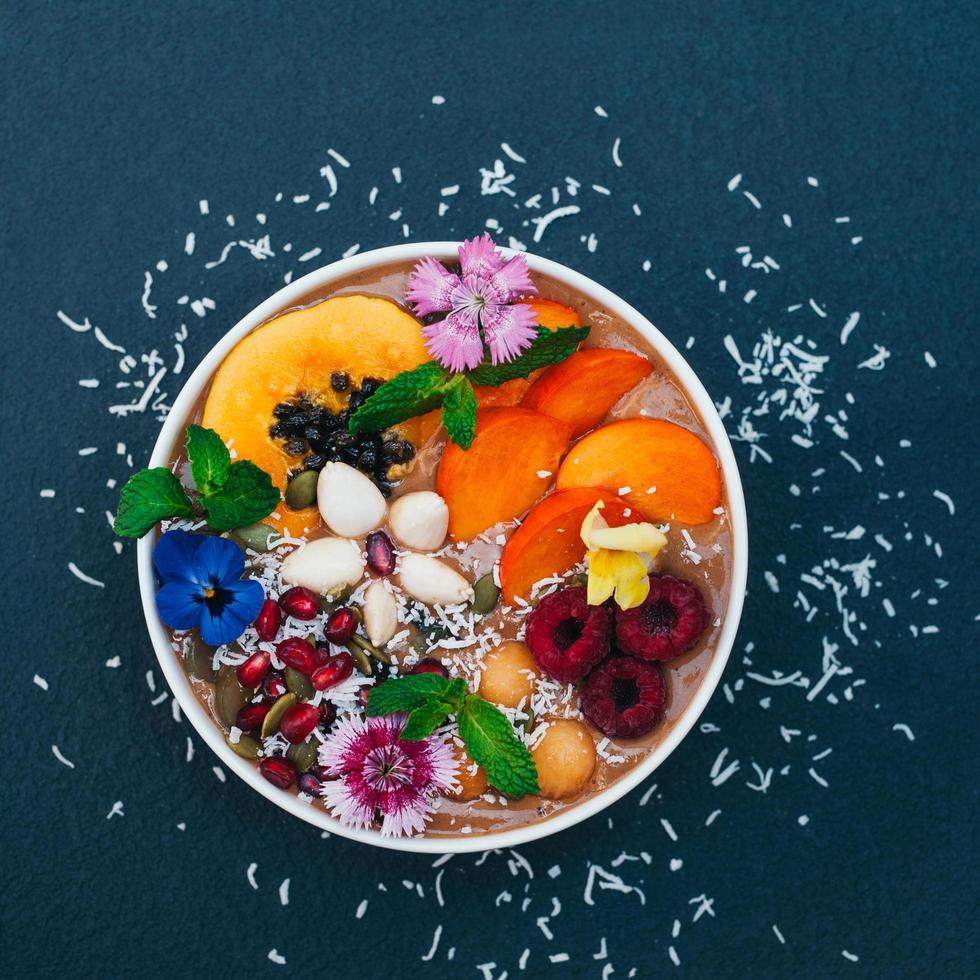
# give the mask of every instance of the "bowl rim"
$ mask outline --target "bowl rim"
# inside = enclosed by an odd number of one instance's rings
[[[236,755],[226,743],[222,732],[197,699],[156,610],[151,534],[137,542],[138,578],[144,614],[153,647],[164,676],[185,717],[224,766],[281,809],[325,831],[358,842],[411,853],[464,853],[519,846],[558,833],[599,813],[645,781],[678,746],[701,715],[720,680],[734,645],[743,605],[748,565],[747,520],[742,486],[732,446],[711,397],[677,348],[641,313],[605,287],[565,265],[531,253],[524,253],[531,271],[547,275],[584,294],[625,321],[645,337],[674,374],[697,411],[713,443],[720,465],[728,499],[728,516],[732,537],[732,569],[730,594],[714,656],[691,701],[666,736],[645,759],[609,787],[547,819],[513,829],[450,837],[382,837],[378,830],[347,828],[330,814],[272,786],[250,762]],[[435,241],[400,244],[359,253],[316,269],[283,287],[249,312],[216,343],[188,377],[161,427],[148,466],[168,466],[186,419],[223,359],[240,339],[272,317],[294,306],[312,290],[379,265],[417,260],[427,256],[455,257],[459,241]]]

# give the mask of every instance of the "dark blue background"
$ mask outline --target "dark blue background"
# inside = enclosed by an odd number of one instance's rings
[[[9,976],[361,976],[480,977],[479,963],[516,977],[521,949],[531,947],[526,976],[598,977],[605,962],[592,957],[604,935],[617,977],[669,974],[671,944],[690,976],[965,976],[980,953],[976,922],[976,425],[978,23],[973,3],[679,3],[399,4],[4,4],[0,15],[3,62],[3,250],[5,597],[0,603],[7,675],[4,797],[10,815],[4,853],[2,972]],[[152,707],[144,676],[154,665],[139,611],[132,546],[116,558],[102,512],[115,504],[104,480],[127,475],[114,444],[123,439],[140,465],[158,428],[153,415],[119,420],[105,412],[110,393],[80,390],[79,377],[117,378],[111,356],[55,319],[55,310],[90,318],[127,349],[167,346],[181,318],[159,275],[160,318],[150,322],[138,304],[144,271],[165,256],[193,294],[215,296],[218,311],[192,326],[186,354],[192,366],[226,328],[281,284],[290,260],[228,263],[218,284],[181,258],[186,231],[196,228],[212,259],[221,249],[220,215],[272,211],[274,192],[325,194],[318,170],[330,145],[352,158],[349,193],[319,223],[308,210],[276,214],[276,234],[323,246],[326,262],[357,241],[365,248],[401,240],[400,225],[367,204],[367,189],[384,179],[389,201],[413,209],[413,239],[471,235],[492,215],[530,245],[530,231],[509,220],[509,200],[479,196],[478,167],[492,165],[502,139],[527,156],[542,191],[568,174],[612,187],[615,201],[643,203],[640,221],[621,202],[578,224],[556,222],[534,250],[582,268],[649,314],[678,344],[696,335],[689,359],[715,397],[749,405],[720,339],[731,332],[744,353],[790,301],[819,293],[838,318],[806,326],[836,357],[842,310],[863,310],[845,366],[826,381],[838,403],[860,381],[847,450],[867,465],[856,475],[828,432],[808,457],[776,426],[763,443],[774,461],[749,463],[748,445],[737,443],[752,520],[753,566],[743,630],[726,679],[734,686],[748,642],[755,671],[796,669],[819,679],[821,636],[842,641],[831,614],[805,626],[789,583],[774,597],[761,573],[820,561],[830,525],[915,533],[879,572],[900,613],[890,620],[876,601],[861,612],[868,630],[848,660],[868,682],[853,702],[832,707],[779,689],[770,710],[757,705],[767,689],[716,697],[705,717],[722,733],[692,735],[655,776],[660,791],[642,808],[635,793],[601,817],[522,851],[536,871],[533,883],[510,872],[505,855],[449,862],[442,883],[448,907],[435,904],[431,862],[330,840],[265,804],[242,784],[217,782],[206,748],[184,764],[187,725],[174,725],[168,705]],[[758,233],[766,219],[767,246],[798,257],[753,305],[719,295],[703,273]],[[594,907],[581,901],[589,859],[608,869],[620,851],[651,856],[614,868],[647,899],[596,889]],[[819,766],[828,788],[809,778],[807,749],[779,738],[779,724],[815,733],[835,751]],[[714,788],[707,774],[723,745],[743,760],[740,777]],[[764,795],[745,787],[753,761],[792,769]],[[828,240],[841,213],[864,239],[859,252]],[[874,340],[892,351],[884,372],[855,371]],[[435,217],[439,186],[467,180],[445,221]],[[738,171],[764,202],[759,213],[724,185]],[[911,595],[945,579],[941,603],[920,614]],[[64,570],[70,560],[108,585],[104,592],[81,585]],[[549,942],[533,920],[552,913],[552,895],[561,899]],[[714,898],[714,912],[692,922],[698,894]],[[397,163],[407,175],[395,201],[388,171]],[[437,956],[424,962],[437,922],[445,926]],[[211,200],[211,238],[203,234],[200,198]],[[914,638],[908,624],[938,623],[941,632]],[[609,145],[621,135],[624,168],[612,166]],[[942,562],[921,542],[924,531],[942,541]],[[275,888],[289,876],[292,901],[282,909]],[[954,516],[931,493],[938,487],[956,499]],[[69,771],[52,758],[52,742],[77,764]],[[593,256],[578,237],[592,230],[601,244]],[[793,234],[777,220],[781,210],[796,212]],[[115,799],[124,801],[126,816],[104,819]],[[288,959],[284,969],[265,959],[273,946]],[[259,890],[244,880],[254,860]],[[423,899],[401,882],[423,882]]]

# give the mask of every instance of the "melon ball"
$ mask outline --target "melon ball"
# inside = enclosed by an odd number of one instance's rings
[[[595,767],[596,753],[592,736],[586,725],[574,719],[550,720],[544,736],[532,752],[532,758],[537,768],[540,796],[551,799],[562,799],[579,794],[590,781]]]
[[[533,693],[535,681],[539,675],[539,671],[528,648],[524,643],[516,641],[503,642],[485,657],[485,666],[480,681],[478,695],[489,701],[507,707],[515,707],[524,699],[526,703]]]
[[[448,791],[444,794],[453,800],[464,801],[472,801],[487,792],[489,786],[485,771],[482,767],[476,765],[463,748],[452,744],[452,749],[457,759],[458,767],[456,776],[457,786],[455,790]]]

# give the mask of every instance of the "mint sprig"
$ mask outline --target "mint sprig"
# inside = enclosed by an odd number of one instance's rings
[[[497,707],[469,691],[461,677],[451,681],[437,674],[417,674],[386,681],[371,688],[366,709],[367,716],[381,716],[408,711],[409,716],[400,738],[409,741],[420,740],[429,736],[453,714],[458,719],[460,736],[470,757],[485,770],[489,783],[502,792],[514,797],[539,792],[536,769],[529,751],[516,734],[510,721]]]
[[[232,461],[229,451],[217,432],[192,424],[187,431],[187,452],[197,494],[196,507],[174,474],[168,469],[161,467],[141,470],[132,476],[122,488],[114,526],[115,532],[121,536],[138,538],[147,533],[159,521],[175,517],[192,517],[203,511],[209,526],[214,530],[225,531],[255,523],[267,516],[279,505],[281,496],[268,474],[249,460]]]
[[[591,327],[565,327],[554,330],[539,326],[537,338],[519,357],[510,362],[494,365],[486,362],[469,372],[451,373],[433,360],[401,373],[379,387],[350,417],[348,428],[351,434],[381,431],[413,417],[425,414],[441,406],[443,423],[451,440],[467,450],[475,437],[477,401],[473,387],[477,385],[495,387],[514,379],[527,377],[535,370],[560,362],[569,356],[588,335]]]

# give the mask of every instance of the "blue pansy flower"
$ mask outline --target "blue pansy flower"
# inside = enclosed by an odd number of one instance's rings
[[[264,600],[264,590],[258,581],[242,580],[244,557],[240,549],[231,541],[219,537],[193,534],[180,530],[171,530],[162,535],[154,548],[153,561],[162,586],[157,595],[158,611],[163,622],[175,630],[189,630],[199,626],[202,639],[211,646],[220,646],[236,640],[255,619]]]

